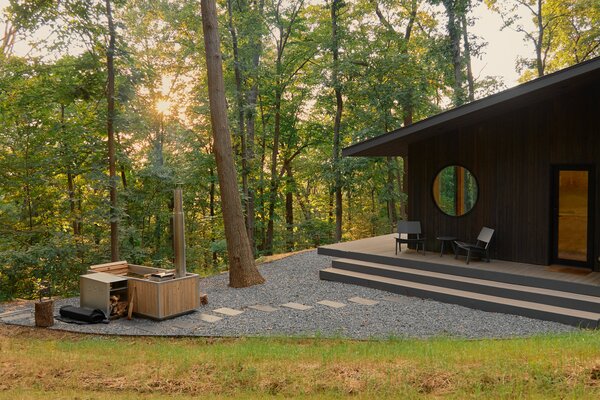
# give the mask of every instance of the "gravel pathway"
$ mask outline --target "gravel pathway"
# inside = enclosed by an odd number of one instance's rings
[[[53,329],[104,334],[133,335],[196,336],[312,336],[355,338],[359,339],[400,337],[425,338],[442,335],[466,338],[501,338],[576,331],[576,327],[518,316],[480,311],[459,306],[411,297],[397,296],[387,292],[358,286],[318,280],[318,271],[331,265],[331,258],[317,255],[315,251],[308,251],[262,265],[260,270],[267,284],[241,289],[228,288],[228,274],[223,274],[201,280],[201,291],[208,294],[209,304],[200,308],[197,312],[162,322],[138,318],[132,320],[120,319],[107,324],[83,325],[66,324],[57,320]],[[20,307],[23,312],[3,317],[2,322],[21,325],[33,325],[32,310],[33,304],[27,304]],[[230,316],[212,311],[220,308],[227,308],[245,311],[241,314]],[[374,305],[365,305],[347,301],[356,296],[379,302]],[[299,310],[281,307],[284,303],[297,303],[312,307],[306,310]],[[79,305],[79,297],[56,301],[56,309],[65,304]],[[270,306],[278,310],[268,312],[249,307],[258,305]],[[332,307],[336,303],[317,304],[324,300],[346,304],[340,308]],[[215,322],[208,322],[207,315],[223,318]]]

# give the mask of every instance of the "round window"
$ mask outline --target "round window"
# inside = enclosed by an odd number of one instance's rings
[[[438,208],[444,213],[450,216],[461,216],[467,214],[474,206],[478,197],[478,187],[476,179],[470,171],[462,166],[452,165],[444,168],[438,173],[433,183],[433,198]]]

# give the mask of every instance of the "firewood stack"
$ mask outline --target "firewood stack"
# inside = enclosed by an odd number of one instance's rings
[[[117,319],[126,316],[128,312],[128,301],[121,301],[119,295],[114,295],[110,297],[111,307],[111,312],[109,318],[112,319]]]

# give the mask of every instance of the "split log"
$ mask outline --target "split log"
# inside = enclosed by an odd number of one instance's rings
[[[134,298],[136,297],[137,287],[134,286],[131,296],[131,297],[129,300],[127,316],[127,319],[130,320],[132,319],[132,316],[134,304]]]

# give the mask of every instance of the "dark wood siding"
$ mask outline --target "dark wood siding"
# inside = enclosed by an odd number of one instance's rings
[[[434,137],[409,145],[409,218],[422,221],[423,228],[430,239],[429,248],[437,246],[435,235],[453,235],[465,240],[474,240],[482,226],[488,226],[497,230],[492,246],[492,258],[543,265],[550,262],[551,233],[550,202],[552,165],[566,164],[593,165],[595,172],[595,203],[592,210],[600,210],[600,83],[563,94],[560,98],[545,99],[498,117],[474,125],[443,133]],[[448,217],[434,205],[431,189],[433,180],[440,169],[451,164],[461,165],[472,171],[479,184],[479,198],[473,210],[463,217]],[[600,242],[600,212],[595,212],[594,231],[594,253],[595,267],[599,270]]]

